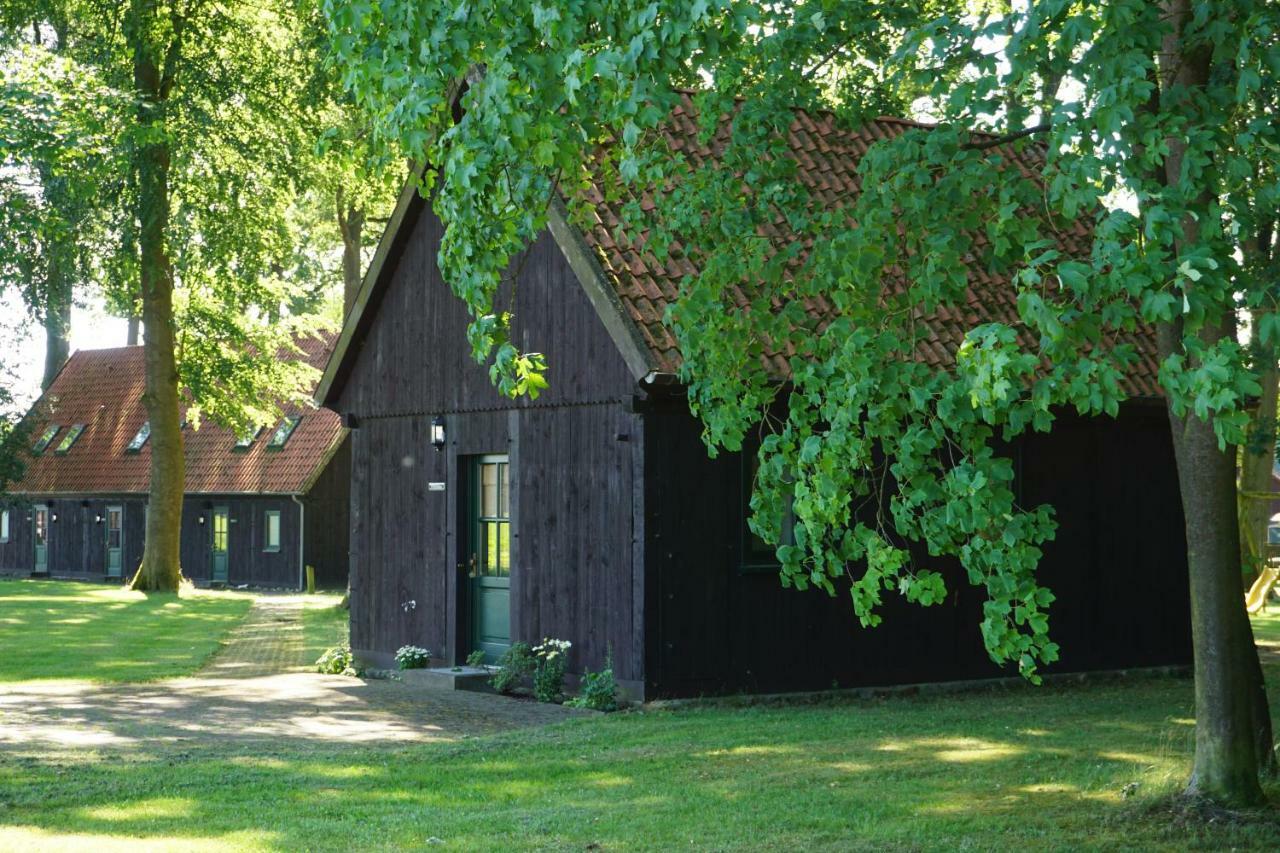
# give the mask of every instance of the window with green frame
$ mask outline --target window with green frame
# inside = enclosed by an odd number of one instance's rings
[[[742,542],[741,558],[739,568],[743,573],[766,572],[777,572],[779,566],[775,546],[768,544],[751,529],[748,522],[751,513],[750,500],[759,466],[758,454],[754,448],[744,448],[742,455],[742,514],[741,518]],[[794,518],[789,501],[782,525],[782,544],[794,544]]]
[[[264,552],[276,552],[280,551],[281,533],[281,513],[277,510],[269,510],[264,513]]]
[[[10,509],[2,509],[0,512],[0,543],[7,543],[10,538]]]
[[[505,461],[482,461],[478,462],[479,503],[476,521],[478,543],[480,547],[480,573],[487,576],[506,576],[510,574],[510,521],[509,466]]]
[[[72,425],[57,447],[55,453],[61,455],[66,455],[84,431],[86,425],[82,423]]]
[[[39,438],[31,450],[37,454],[43,453],[54,439],[61,427],[57,424],[49,424]]]

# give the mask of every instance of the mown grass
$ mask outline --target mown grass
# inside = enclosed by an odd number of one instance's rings
[[[252,595],[222,591],[184,590],[181,595],[131,592],[121,587],[58,581],[4,580],[0,584],[0,682],[46,679],[86,679],[112,682],[149,680],[188,674],[199,668],[218,647],[220,638],[243,619],[252,603]]]
[[[1127,681],[797,707],[703,708],[582,718],[549,728],[404,749],[331,749],[319,741],[300,749],[193,749],[156,743],[141,751],[0,763],[0,847],[121,846],[146,842],[175,849],[421,849],[442,842],[446,849],[854,849],[883,850],[1280,849],[1280,815],[1272,808],[1200,822],[1171,815],[1165,805],[1186,781],[1193,737],[1191,683],[1184,678],[1137,678]],[[1271,685],[1280,684],[1280,617],[1258,620]],[[1270,786],[1272,801],[1280,800],[1280,787]]]

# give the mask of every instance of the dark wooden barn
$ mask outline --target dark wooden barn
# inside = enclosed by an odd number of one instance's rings
[[[469,355],[466,310],[441,278],[436,262],[443,228],[426,201],[406,187],[316,393],[352,427],[351,640],[359,655],[383,664],[402,643],[427,646],[441,663],[459,664],[476,648],[494,656],[513,640],[570,639],[570,671],[597,670],[610,655],[617,675],[633,695],[648,697],[897,684],[1008,675],[989,661],[978,633],[983,595],[967,584],[957,565],[945,566],[951,598],[929,609],[889,601],[879,628],[860,628],[847,597],[781,588],[770,553],[755,548],[746,525],[749,473],[740,454],[709,459],[675,376],[679,353],[662,319],[681,275],[612,239],[617,212],[599,202],[594,226],[579,231],[556,205],[548,228],[520,263],[514,307],[517,343],[548,356],[551,388],[535,401],[504,399]],[[1063,651],[1057,672],[1183,664],[1190,660],[1188,597],[1182,517],[1168,427],[1149,354],[1128,380],[1132,399],[1115,419],[1090,420],[1065,416],[1051,435],[1032,435],[1012,445],[1023,504],[1052,503],[1061,525],[1042,562],[1041,576],[1058,597],[1051,610],[1052,632]],[[862,151],[874,137],[901,132],[905,124],[881,120],[862,137],[826,146],[837,130],[810,120],[804,159],[827,180],[851,176],[857,161],[835,151]],[[936,330],[951,353],[970,323],[1006,310],[1012,295],[1006,282],[976,294],[974,316]]]
[[[143,549],[150,460],[149,430],[142,400],[144,382],[141,346],[76,352],[30,412],[34,444],[23,475],[0,506],[0,573],[87,579],[127,578],[139,564]],[[185,428],[186,488],[182,524],[181,557],[183,573],[197,583],[300,589],[307,564],[314,568],[318,586],[338,588],[346,584],[350,446],[338,417],[328,410],[287,406],[281,421],[244,440],[206,421],[199,429]],[[301,341],[305,360],[323,367],[334,341],[331,336]]]

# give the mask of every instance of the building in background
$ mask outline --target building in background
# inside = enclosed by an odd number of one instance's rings
[[[0,509],[0,573],[85,579],[126,579],[137,568],[143,551],[150,464],[150,432],[142,396],[144,388],[143,349],[135,347],[77,351],[30,411],[33,442],[23,479],[14,484]],[[181,536],[181,558],[183,574],[196,583],[301,588],[306,566],[313,566],[319,587],[346,586],[350,452],[346,433],[335,413],[287,405],[279,422],[253,436],[240,437],[207,421],[198,429],[185,427],[186,487]],[[322,368],[334,340],[330,335],[301,341],[306,361]]]

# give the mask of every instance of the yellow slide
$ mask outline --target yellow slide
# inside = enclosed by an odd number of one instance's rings
[[[1249,614],[1259,613],[1265,607],[1267,596],[1280,577],[1280,568],[1274,567],[1266,567],[1261,573],[1246,594],[1246,608]]]

